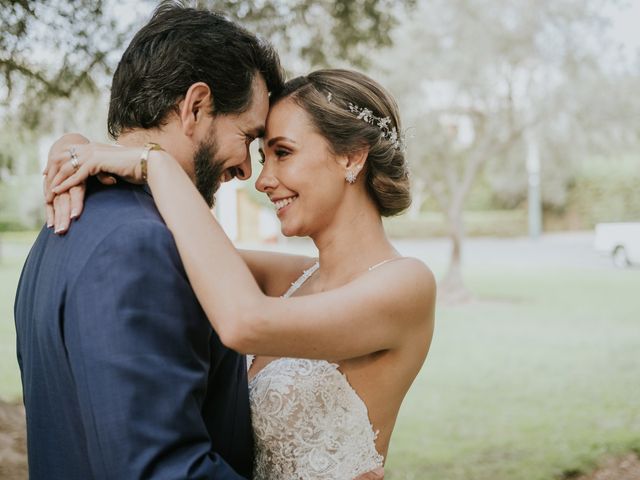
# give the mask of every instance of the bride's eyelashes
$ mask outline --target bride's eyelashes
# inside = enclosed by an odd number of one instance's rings
[[[275,156],[279,159],[281,159],[291,154],[292,153],[289,149],[281,148],[276,148],[274,151]],[[258,151],[260,155],[260,159],[257,161],[262,165],[264,165],[266,158],[264,151],[260,148]]]
[[[285,149],[276,149],[275,151],[275,155],[279,158],[285,157],[291,153],[291,152]]]

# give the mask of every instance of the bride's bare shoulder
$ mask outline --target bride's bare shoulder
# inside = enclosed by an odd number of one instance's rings
[[[377,270],[384,271],[383,276],[391,276],[406,288],[407,284],[413,284],[412,290],[424,292],[427,291],[435,291],[436,283],[434,275],[430,268],[420,259],[413,257],[400,257],[380,263],[380,268],[372,267],[373,273]]]
[[[370,280],[381,295],[377,296],[383,302],[391,302],[405,311],[403,317],[408,321],[433,321],[437,288],[435,277],[430,268],[422,260],[411,257],[404,257],[388,263],[373,271]]]
[[[412,257],[404,257],[402,262],[405,267],[405,273],[417,282],[416,287],[431,291],[432,289],[435,295],[436,283],[435,276],[430,268],[422,260]]]

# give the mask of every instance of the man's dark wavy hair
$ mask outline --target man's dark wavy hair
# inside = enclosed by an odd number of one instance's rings
[[[212,91],[212,111],[216,114],[242,113],[250,107],[252,99],[252,83],[257,73],[262,75],[270,92],[277,95],[283,84],[283,75],[278,56],[272,47],[238,25],[211,11],[186,7],[175,3],[164,3],[157,8],[151,19],[135,36],[124,53],[118,65],[113,78],[108,117],[108,132],[114,139],[127,130],[135,128],[149,129],[165,125],[169,112],[177,110],[177,104],[185,95],[189,87],[196,82],[205,82]]]

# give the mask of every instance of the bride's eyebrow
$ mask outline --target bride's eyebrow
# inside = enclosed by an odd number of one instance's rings
[[[270,147],[277,142],[283,140],[294,144],[298,143],[293,140],[289,138],[283,136],[279,136],[268,140],[267,145],[269,147]]]

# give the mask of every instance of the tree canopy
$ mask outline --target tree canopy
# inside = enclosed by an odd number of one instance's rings
[[[94,91],[105,86],[126,42],[135,32],[136,28],[124,29],[113,10],[114,2],[83,0],[1,0],[0,5],[0,102],[5,111],[17,116],[23,126],[34,129],[41,119],[43,104],[59,98],[67,98],[80,91]],[[174,2],[218,11],[272,42],[282,53],[293,71],[305,70],[312,66],[327,66],[342,61],[363,67],[368,63],[370,50],[391,45],[390,31],[397,24],[397,16],[405,7],[413,4],[415,0],[364,0],[355,2],[350,0],[257,0],[253,2],[233,0],[198,0],[194,2]],[[156,2],[144,1],[150,14]],[[146,20],[141,17],[135,28]]]
[[[283,55],[286,68],[303,71],[311,68],[333,66],[340,62],[363,68],[369,67],[373,51],[392,45],[391,32],[398,23],[399,16],[415,5],[416,0],[260,0],[251,2],[236,0],[199,0],[198,4],[226,14],[274,44]]]
[[[113,61],[109,54],[122,46],[125,34],[119,33],[116,19],[105,13],[104,1],[80,0],[3,0],[0,4],[0,100],[5,111],[18,117],[22,125],[28,128],[35,128],[39,121],[43,105],[52,99],[67,98],[79,91],[96,91],[98,76],[110,74]]]

